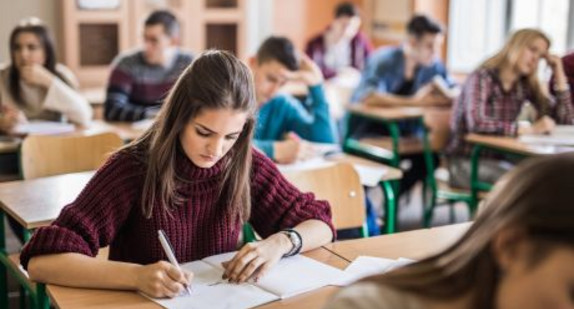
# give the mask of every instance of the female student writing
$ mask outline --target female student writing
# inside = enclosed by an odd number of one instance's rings
[[[81,125],[86,125],[92,117],[92,110],[86,99],[76,92],[77,82],[70,70],[64,66],[56,63],[56,56],[53,41],[48,30],[38,18],[29,18],[20,22],[12,31],[9,44],[11,60],[11,64],[7,65],[0,69],[0,133],[10,133],[18,123],[25,123],[27,119],[37,119],[59,121],[64,117],[71,122]]]
[[[434,309],[481,308],[513,309],[548,308],[574,308],[574,210],[571,200],[574,184],[570,178],[574,170],[574,153],[532,159],[522,164],[501,179],[485,201],[484,208],[466,234],[452,246],[436,255],[385,274],[367,278],[343,290],[333,299],[328,308],[392,308],[415,309],[430,308]]]
[[[571,124],[574,118],[574,112],[570,100],[570,93],[560,57],[547,53],[551,42],[544,33],[535,29],[523,29],[514,33],[498,53],[484,62],[480,67],[468,77],[461,94],[455,103],[451,120],[451,140],[447,149],[449,159],[450,179],[451,185],[459,187],[468,187],[470,180],[470,165],[469,158],[472,147],[463,139],[467,133],[475,133],[505,136],[513,136],[529,133],[545,133],[552,130],[556,122],[563,124]],[[494,182],[509,169],[500,164],[502,158],[483,152],[484,156],[480,163],[479,177],[481,181]],[[539,59],[545,59],[555,76],[554,90],[557,96],[552,97],[544,90],[537,77]],[[522,118],[530,113],[533,119]],[[520,120],[532,120],[532,125]]]
[[[243,246],[233,259],[227,264],[224,276],[232,282],[242,282],[250,278],[258,279],[283,256],[315,248],[331,241],[334,235],[329,204],[315,200],[312,194],[303,194],[284,179],[270,159],[252,148],[251,144],[256,104],[252,77],[248,68],[228,52],[208,51],[198,57],[183,73],[168,96],[154,125],[140,138],[112,155],[100,169],[75,201],[66,207],[51,226],[38,229],[22,251],[21,261],[33,280],[69,286],[137,290],[154,297],[174,297],[193,279],[191,274],[181,272],[165,261],[166,257],[157,236],[159,230],[163,230],[173,245],[176,259],[182,263],[236,249],[243,223],[249,221],[264,240]],[[99,249],[109,245],[109,260],[104,261],[94,258]]]

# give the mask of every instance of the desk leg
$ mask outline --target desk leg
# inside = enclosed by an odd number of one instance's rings
[[[8,302],[8,296],[7,273],[7,268],[8,266],[0,262],[0,308],[8,308],[9,303]],[[3,257],[7,257],[6,249],[5,228],[5,217],[4,212],[0,209],[0,255],[2,255],[2,259],[0,261],[4,261]]]
[[[480,184],[479,183],[478,173],[479,163],[479,158],[482,147],[479,145],[474,145],[472,150],[471,157],[471,177],[470,181],[471,195],[470,203],[471,217],[475,214],[478,203],[478,193]]]
[[[422,138],[423,146],[423,154],[425,162],[426,172],[426,177],[424,181],[423,188],[423,223],[424,227],[430,227],[434,210],[436,204],[437,194],[438,189],[437,188],[436,181],[434,175],[434,165],[432,151],[428,135],[428,131],[424,123],[424,118],[420,117],[419,120],[419,124],[423,129],[423,134]],[[430,203],[429,205],[427,191],[427,190],[431,189]]]
[[[400,136],[400,132],[399,127],[397,122],[386,122],[391,137],[392,143],[392,158],[390,163],[391,167],[400,168],[400,153],[399,148]],[[398,196],[400,191],[400,181],[393,181],[392,185],[395,191],[395,196]]]
[[[50,307],[50,303],[49,298],[46,292],[46,288],[45,284],[41,283],[37,283],[36,287],[37,299],[37,308],[40,309],[49,309]]]
[[[395,191],[391,182],[392,181],[382,181],[381,184],[382,189],[385,199],[384,205],[385,215],[385,230],[386,234],[391,234],[397,232],[397,202],[396,198]]]

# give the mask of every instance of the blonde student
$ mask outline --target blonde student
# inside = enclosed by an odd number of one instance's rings
[[[92,110],[87,100],[76,91],[78,84],[72,72],[62,64],[58,64],[53,41],[48,29],[38,18],[28,18],[21,21],[12,31],[9,44],[11,63],[0,67],[0,133],[10,133],[18,123],[24,123],[29,119],[37,119],[57,121],[66,120],[81,125],[86,125],[92,117]]]
[[[458,308],[471,309],[494,308],[499,309],[574,308],[574,217],[574,209],[572,205],[572,194],[574,187],[571,176],[574,171],[574,153],[530,159],[502,178],[486,200],[483,210],[465,235],[452,246],[433,256],[388,273],[367,278],[343,290],[334,297],[326,308],[381,308],[426,309]]]
[[[451,120],[451,137],[447,150],[449,159],[450,181],[452,186],[469,187],[470,177],[470,163],[468,158],[471,152],[471,145],[464,140],[465,134],[474,133],[512,137],[522,134],[535,133],[539,134],[551,132],[556,123],[571,124],[574,118],[574,110],[570,102],[570,93],[562,63],[558,57],[549,53],[550,41],[546,35],[537,29],[523,29],[514,33],[499,52],[487,60],[467,78],[460,95],[455,103]],[[504,163],[505,158],[492,153],[483,153],[478,176],[481,181],[494,182],[508,170]],[[554,87],[555,96],[551,97],[538,80],[537,71],[540,60],[545,60],[554,73],[555,79]]]
[[[317,201],[311,193],[302,193],[284,179],[272,161],[252,147],[256,102],[252,77],[248,68],[231,54],[221,51],[206,51],[199,56],[182,74],[170,92],[153,126],[140,138],[113,154],[98,171],[75,201],[66,206],[53,225],[38,229],[22,251],[21,262],[33,280],[76,287],[137,290],[154,297],[174,297],[193,281],[193,274],[180,271],[168,262],[157,235],[162,229],[172,246],[176,261],[183,263],[236,249],[243,223],[249,222],[264,240],[244,245],[226,266],[224,277],[233,282],[243,282],[250,278],[257,280],[282,258],[318,247],[332,241],[334,233],[329,205],[323,201]],[[95,259],[98,249],[109,245],[109,260]]]

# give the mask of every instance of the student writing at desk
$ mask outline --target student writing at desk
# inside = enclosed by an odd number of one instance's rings
[[[550,40],[544,33],[535,29],[523,29],[514,33],[499,52],[487,60],[469,76],[454,106],[451,121],[451,137],[447,150],[449,160],[450,182],[452,186],[469,188],[470,184],[470,160],[471,146],[463,140],[466,134],[473,133],[507,136],[516,136],[522,134],[551,132],[556,122],[563,124],[572,124],[574,117],[574,109],[570,102],[570,93],[563,67],[559,57],[549,54]],[[493,183],[508,170],[510,164],[503,164],[506,158],[487,152],[483,152],[478,175],[480,181]],[[556,96],[549,96],[540,83],[537,76],[538,65],[541,59],[545,59],[555,76],[555,82],[553,86]],[[534,114],[533,119],[521,119],[523,114]],[[534,123],[528,124],[528,120]]]
[[[312,194],[303,194],[285,180],[271,160],[251,147],[256,102],[250,70],[230,53],[219,51],[207,51],[199,56],[184,72],[170,93],[154,125],[140,138],[111,156],[74,202],[67,206],[51,226],[38,229],[22,251],[21,261],[33,280],[69,286],[137,290],[154,297],[173,297],[192,281],[192,274],[180,272],[168,262],[157,236],[158,230],[163,230],[172,244],[177,261],[183,263],[236,249],[243,223],[249,221],[264,240],[244,245],[226,267],[224,276],[232,282],[242,282],[250,278],[259,278],[282,257],[318,247],[331,241],[334,234],[329,204],[315,200]],[[110,245],[109,260],[103,261],[95,258],[99,248]]]
[[[323,78],[320,69],[303,53],[297,53],[291,41],[282,37],[270,37],[261,44],[255,57],[250,59],[250,66],[253,72],[255,84],[257,101],[259,106],[257,113],[257,124],[255,130],[255,146],[276,162],[284,164],[293,162],[305,152],[304,145],[304,140],[315,142],[330,143],[336,143],[335,127],[331,118],[323,87]],[[309,94],[306,102],[301,102],[289,94],[278,94],[279,88],[289,81],[305,83],[309,89]],[[289,132],[294,132],[300,139],[293,134],[288,135]]]
[[[36,119],[55,121],[67,120],[80,125],[86,125],[92,117],[92,111],[88,102],[76,90],[78,83],[71,71],[63,65],[56,63],[57,57],[51,35],[45,25],[37,18],[28,18],[21,21],[12,31],[9,44],[11,63],[0,68],[0,133],[9,134],[15,129],[16,125],[25,123],[29,120]]]
[[[499,309],[574,308],[574,228],[574,209],[571,202],[574,185],[570,178],[574,171],[574,153],[530,159],[502,178],[486,200],[483,210],[468,231],[454,244],[442,252],[389,273],[365,279],[340,292],[326,308],[437,309],[473,309],[494,308]]]

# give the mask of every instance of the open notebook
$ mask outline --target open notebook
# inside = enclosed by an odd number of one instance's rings
[[[338,282],[345,276],[343,271],[303,256],[299,255],[283,259],[276,265],[263,277],[257,283],[251,282],[240,284],[232,284],[222,280],[223,268],[220,263],[230,260],[237,252],[232,252],[205,258],[205,259],[180,265],[184,269],[194,273],[194,277],[191,285],[192,293],[181,295],[171,299],[151,299],[164,307],[169,308],[249,308],[277,300],[290,297]]]

